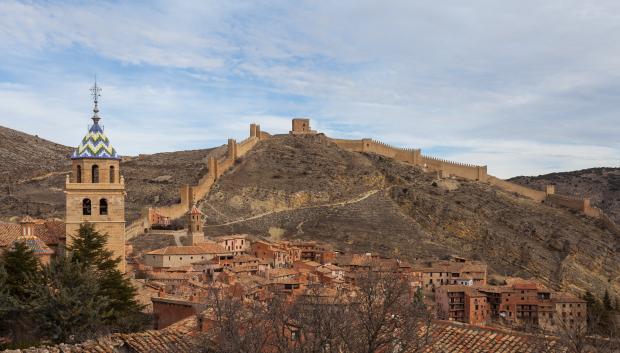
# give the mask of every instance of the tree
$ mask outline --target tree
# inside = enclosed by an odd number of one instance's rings
[[[6,289],[11,296],[22,304],[27,302],[30,296],[30,290],[33,285],[36,285],[39,278],[39,262],[32,251],[23,242],[16,242],[13,247],[2,254],[2,263],[6,273],[5,284]]]
[[[249,353],[260,353],[264,352],[267,346],[271,328],[268,324],[267,319],[267,310],[268,306],[257,301],[246,301],[215,289],[213,289],[209,292],[208,299],[208,312],[212,316],[207,319],[212,320],[212,326],[211,331],[213,340],[217,346],[217,351],[224,353],[236,353],[240,352]]]
[[[129,279],[120,272],[117,267],[122,259],[113,257],[113,252],[107,249],[107,235],[100,233],[95,229],[93,224],[83,223],[80,227],[72,245],[68,249],[71,255],[71,261],[80,265],[85,269],[92,271],[99,284],[96,296],[102,298],[107,298],[110,315],[106,317],[105,323],[112,326],[117,330],[126,332],[139,330],[149,325],[149,318],[141,312],[143,307],[135,300],[136,291]]]
[[[2,336],[9,332],[9,323],[7,322],[10,315],[15,308],[17,304],[14,298],[10,294],[7,285],[7,274],[2,264],[0,264],[0,336]]]
[[[401,273],[383,272],[377,272],[370,270],[358,279],[359,287],[355,296],[350,305],[347,305],[345,315],[347,324],[341,332],[348,352],[361,353],[390,352],[396,353],[420,351],[428,347],[430,338],[428,335],[420,335],[420,332],[430,332],[431,317],[424,304],[415,299],[408,282]]]
[[[108,298],[95,295],[100,289],[97,279],[92,271],[84,271],[84,267],[68,258],[63,257],[56,259],[51,265],[43,267],[42,276],[42,285],[34,287],[31,305],[33,317],[39,328],[39,332],[42,336],[55,342],[77,342],[98,336],[106,331],[103,322],[107,321],[110,315]]]
[[[39,271],[40,265],[34,254],[24,243],[16,242],[12,247],[2,254],[1,262],[5,272],[4,279],[4,289],[8,306],[4,313],[5,319],[2,326],[5,326],[15,346],[28,346],[35,342],[32,330],[32,320],[29,309],[29,304],[34,286],[40,285],[40,275]]]

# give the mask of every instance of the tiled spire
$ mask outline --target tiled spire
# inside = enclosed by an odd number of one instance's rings
[[[99,124],[100,117],[99,116],[98,100],[100,96],[101,89],[96,82],[91,89],[94,103],[93,113],[93,124],[86,135],[82,140],[79,146],[74,151],[72,155],[72,159],[90,158],[109,159],[120,159],[117,153],[110,143],[109,139],[104,133],[103,129]]]

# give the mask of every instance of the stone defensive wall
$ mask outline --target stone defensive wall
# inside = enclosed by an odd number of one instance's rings
[[[421,154],[421,149],[405,149],[394,147],[376,140],[368,139],[355,140],[349,139],[331,139],[335,144],[344,149],[354,152],[374,153],[400,161],[423,167],[440,173],[441,177],[457,177],[474,181],[482,181],[506,191],[541,203],[545,202],[581,212],[590,217],[600,219],[607,228],[620,236],[620,227],[600,209],[590,205],[589,198],[581,198],[555,194],[554,186],[548,186],[546,191],[541,191],[504,180],[487,174],[487,166],[480,166],[455,162]]]
[[[441,173],[442,177],[451,177],[451,176],[463,178],[468,180],[483,181],[487,181],[487,167],[459,163],[433,157],[422,155],[420,149],[406,149],[394,147],[379,141],[368,139],[355,140],[337,139],[332,139],[338,146],[349,151],[373,153],[388,157],[400,161],[427,168]]]
[[[438,172],[442,178],[455,177],[473,181],[480,181],[540,203],[545,202],[581,212],[590,217],[598,219],[611,231],[620,236],[620,227],[600,209],[590,205],[590,199],[555,194],[555,189],[553,185],[548,185],[546,191],[537,190],[513,183],[487,174],[487,166],[481,166],[450,161],[421,154],[421,149],[407,149],[399,148],[371,139],[354,140],[350,139],[335,139],[330,140],[343,149],[354,152],[373,153]],[[250,137],[238,143],[233,139],[229,139],[225,156],[219,158],[208,156],[208,171],[206,175],[202,176],[197,184],[192,186],[184,185],[180,188],[180,203],[168,206],[144,209],[140,218],[126,227],[126,238],[129,239],[149,229],[151,225],[151,219],[150,215],[155,214],[172,219],[180,218],[188,212],[194,202],[204,198],[219,177],[234,166],[236,160],[250,151],[259,141],[279,136],[261,131],[259,124],[250,124]]]
[[[180,198],[180,203],[167,206],[151,208],[145,208],[142,212],[140,218],[126,227],[126,239],[130,239],[143,232],[149,229],[151,225],[151,219],[149,215],[155,213],[160,216],[175,219],[184,216],[190,209],[195,202],[202,199],[206,196],[217,179],[228,170],[234,166],[236,160],[244,155],[252,149],[260,140],[269,138],[271,135],[260,131],[260,125],[254,124],[250,124],[250,136],[246,139],[238,143],[233,139],[229,139],[225,156],[218,158],[210,155],[207,160],[207,174],[201,177],[196,185],[182,185],[179,190]]]
[[[516,193],[521,196],[529,198],[538,202],[542,202],[546,200],[547,194],[543,191],[537,190],[530,188],[514,183],[497,178],[489,175],[487,178],[487,182],[491,185],[498,187],[508,192]]]

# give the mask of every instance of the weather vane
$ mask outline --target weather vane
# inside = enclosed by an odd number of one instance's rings
[[[97,87],[96,75],[95,77],[95,81],[93,87],[89,90],[91,91],[91,95],[93,98],[95,105],[97,107],[98,99],[100,96],[101,89],[98,85]]]
[[[101,88],[97,85],[96,76],[95,77],[95,81],[93,87],[89,90],[91,91],[91,95],[93,98],[94,104],[93,113],[94,111],[93,121],[94,121],[96,125],[100,119],[98,115],[99,110],[98,107],[98,100],[100,96]]]

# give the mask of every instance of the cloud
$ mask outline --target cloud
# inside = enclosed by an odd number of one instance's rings
[[[112,141],[127,154],[202,147],[224,143],[227,137],[242,138],[253,120],[265,130],[288,132],[290,116],[311,116],[315,127],[330,134],[350,138],[373,137],[395,145],[416,147],[464,162],[489,164],[489,170],[501,176],[531,174],[591,166],[620,164],[619,120],[620,42],[620,3],[613,1],[488,1],[448,1],[438,4],[402,1],[388,4],[368,1],[311,2],[163,2],[135,3],[28,2],[4,1],[0,6],[0,123],[71,145],[80,138],[90,110],[86,94],[92,75],[97,72],[103,85],[102,112]]]

